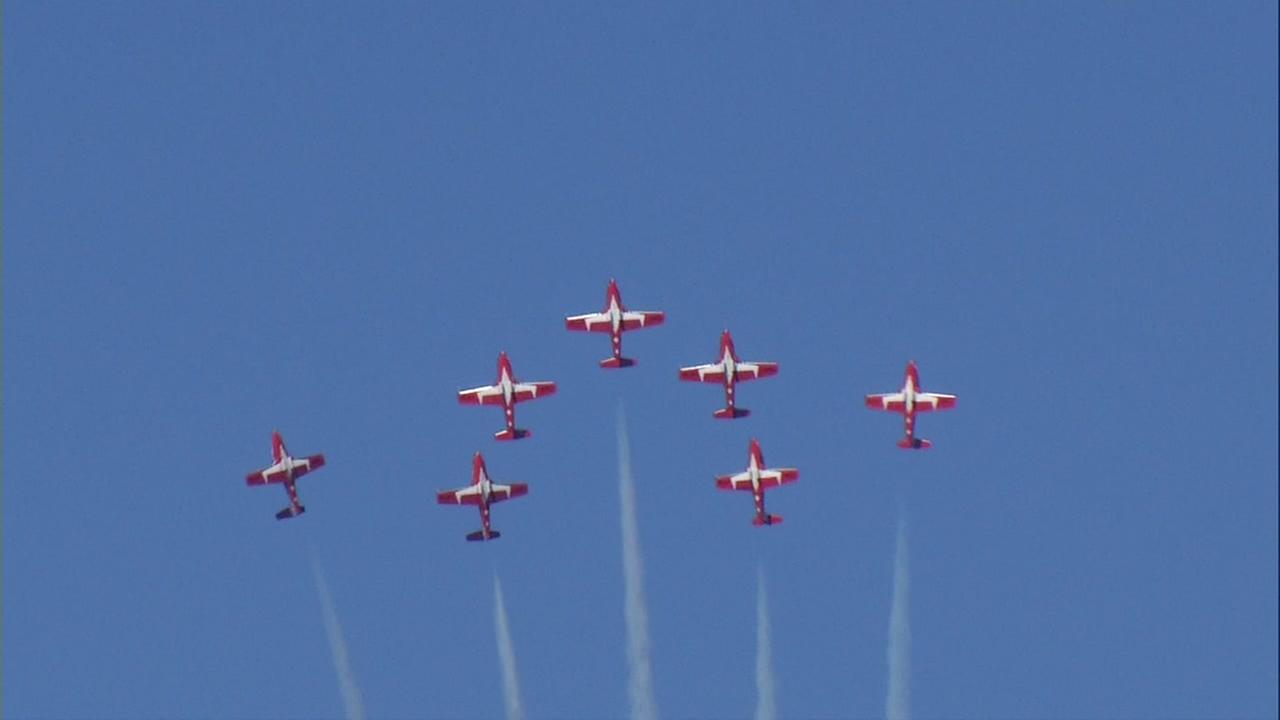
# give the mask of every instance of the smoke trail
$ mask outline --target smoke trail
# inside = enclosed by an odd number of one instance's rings
[[[754,720],[775,720],[777,714],[774,676],[772,664],[771,635],[771,627],[769,619],[767,594],[764,574],[762,566],[758,571],[757,638],[756,675],[758,694],[758,702]]]
[[[647,613],[643,584],[643,569],[639,543],[629,442],[623,408],[619,405],[617,420],[617,432],[619,459],[619,485],[621,500],[621,525],[625,604],[624,609],[628,640],[628,660],[630,675],[629,689],[632,720],[657,720],[658,714],[653,688]]]
[[[354,675],[351,669],[342,628],[318,560],[313,555],[312,562],[314,576],[321,602],[326,633],[328,637],[335,669],[340,682],[340,689],[346,712],[346,720],[364,720],[365,715],[359,690],[356,684]]]
[[[523,720],[524,712],[520,696],[515,651],[510,632],[504,599],[499,578],[495,572],[494,579],[495,603],[495,623],[498,649],[501,665],[506,706],[508,720]]]
[[[889,680],[886,704],[886,715],[889,720],[910,720],[910,627],[909,606],[910,602],[909,557],[905,510],[900,507],[896,543],[892,605],[889,623],[889,635],[888,652]]]

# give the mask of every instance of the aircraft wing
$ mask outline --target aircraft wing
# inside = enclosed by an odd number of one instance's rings
[[[778,374],[778,363],[774,362],[743,362],[736,365],[736,373],[737,379],[745,381],[760,378],[769,377]]]
[[[491,484],[490,502],[493,503],[499,502],[527,494],[528,488],[527,484],[523,483],[513,483],[509,485]]]
[[[325,459],[322,453],[317,455],[309,456],[305,458],[295,459],[294,464],[294,479],[298,478],[325,465]]]
[[[627,311],[622,313],[622,328],[625,330],[632,330],[660,325],[665,321],[665,313],[658,311]]]
[[[466,405],[503,405],[503,398],[501,389],[496,386],[489,385],[468,389],[462,390],[458,392],[458,403]]]
[[[592,313],[588,314],[567,317],[565,321],[566,327],[570,331],[607,332],[611,330],[610,316],[606,313]]]
[[[284,468],[282,464],[276,464],[262,470],[251,473],[246,476],[246,484],[252,486],[283,482],[288,477],[288,473]]]
[[[723,363],[714,363],[681,368],[679,376],[681,380],[720,383],[724,381],[725,373],[725,369]]]
[[[868,408],[875,410],[880,410],[898,412],[902,412],[905,407],[905,399],[902,393],[899,392],[895,393],[873,394],[867,394],[865,401]]]
[[[465,487],[452,490],[446,490],[437,493],[437,501],[441,504],[472,505],[479,505],[481,501],[480,485],[469,485]]]
[[[956,396],[954,395],[935,393],[917,393],[915,407],[918,412],[929,412],[935,410],[944,410],[954,408],[956,403]]]
[[[535,399],[555,394],[557,385],[553,382],[534,382],[532,383],[518,383],[514,385],[513,401],[517,402]]]
[[[797,468],[779,468],[775,469],[768,469],[760,471],[760,484],[762,488],[769,488],[778,487],[785,484],[789,484],[798,480],[799,472]]]
[[[732,475],[720,476],[716,478],[716,486],[721,489],[730,490],[745,490],[749,491],[753,489],[750,478],[749,472],[742,472]]]

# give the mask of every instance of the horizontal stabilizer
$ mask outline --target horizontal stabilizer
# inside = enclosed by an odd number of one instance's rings
[[[495,439],[501,441],[509,441],[521,439],[528,437],[532,434],[530,430],[517,428],[515,429],[508,429],[495,433]]]
[[[784,517],[774,514],[765,514],[763,515],[758,515],[752,519],[752,524],[756,526],[774,525],[782,523]]]
[[[498,538],[502,535],[498,531],[492,530],[487,533],[483,530],[479,530],[466,535],[466,541],[484,541]]]
[[[750,415],[750,410],[743,408],[726,408],[728,407],[714,411],[713,416],[719,419],[733,419],[746,417]]]
[[[288,519],[303,514],[305,511],[305,507],[301,505],[294,506],[292,505],[276,513],[276,519],[281,520]]]
[[[903,449],[927,449],[932,447],[932,442],[926,439],[916,438],[904,438],[898,441],[897,446]]]
[[[636,361],[630,358],[617,358],[611,357],[600,361],[599,365],[603,368],[607,368],[611,369],[631,367],[635,365]]]

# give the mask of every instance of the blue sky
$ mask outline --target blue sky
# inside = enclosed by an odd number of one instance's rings
[[[669,4],[620,9],[588,4],[466,6],[461,3],[9,3],[4,16],[4,712],[12,718],[339,717],[343,711],[310,562],[322,565],[369,717],[498,717],[503,704],[493,622],[493,574],[502,579],[525,707],[531,717],[621,717],[627,714],[615,417],[621,403],[630,429],[658,705],[665,717],[735,717],[753,712],[756,569],[768,578],[778,708],[783,717],[876,717],[884,712],[888,618],[899,498],[911,529],[912,706],[917,717],[1273,718],[1277,712],[1277,17],[1275,3]],[[726,326],[746,358],[781,362],[780,376],[741,388],[750,419],[714,421],[720,391],[676,382],[677,366],[710,361]],[[667,310],[666,326],[626,336],[635,369],[599,371],[608,340],[564,332],[562,316],[597,309],[612,275],[632,308]],[[518,409],[532,440],[498,445],[499,411],[457,406],[455,390],[489,381],[504,348],[522,379],[559,381],[559,395]],[[895,390],[909,358],[919,360],[923,387],[960,395],[956,411],[921,418],[929,453],[898,451],[899,419],[862,408],[862,394]],[[497,480],[529,482],[529,496],[494,509],[497,543],[466,544],[475,511],[435,505],[434,491],[465,484],[477,448]],[[285,524],[271,517],[286,499],[277,488],[245,488],[243,474],[266,463],[273,427],[297,454],[325,452],[330,465],[299,483],[308,514]],[[748,496],[715,491],[713,476],[742,468],[753,435],[771,464],[799,466],[801,480],[768,496],[785,525],[754,529]]]

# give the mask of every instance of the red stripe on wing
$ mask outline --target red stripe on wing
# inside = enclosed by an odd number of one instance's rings
[[[872,395],[867,395],[865,401],[867,407],[874,410],[901,412],[905,409],[905,403],[900,400],[893,400],[885,401],[885,395],[881,394],[874,394]]]
[[[625,330],[633,330],[657,326],[663,324],[665,320],[665,312],[650,311],[642,313],[644,317],[643,321],[636,319],[627,319],[622,322],[622,328]]]
[[[956,398],[952,396],[934,396],[937,400],[934,402],[923,401],[918,399],[915,405],[917,411],[926,412],[930,412],[934,410],[945,410],[954,408],[956,404]]]
[[[437,493],[437,500],[439,504],[468,505],[476,505],[480,503],[480,497],[479,493],[473,493],[459,497],[456,493],[467,488],[460,488],[457,490],[451,490],[441,491]]]
[[[513,400],[519,402],[537,399],[555,394],[557,388],[555,382],[538,382],[534,383],[523,383],[526,385],[534,385],[537,391],[529,390],[517,390],[513,395]]]
[[[491,494],[490,501],[495,503],[509,499],[523,496],[527,494],[528,490],[527,484],[523,483],[511,483],[508,491],[495,492]]]
[[[481,392],[490,388],[479,388],[476,389],[458,392],[458,403],[464,405],[503,405],[503,397],[501,393],[495,393],[484,395]]]
[[[709,370],[701,371],[696,367],[691,368],[682,368],[680,371],[680,380],[685,381],[716,383],[723,383],[725,375],[723,371],[719,370]]]

